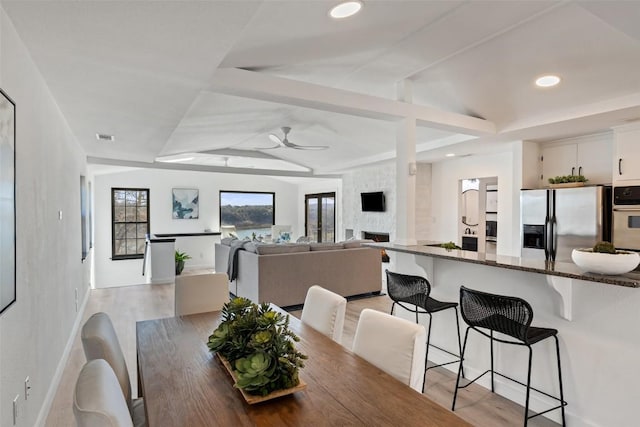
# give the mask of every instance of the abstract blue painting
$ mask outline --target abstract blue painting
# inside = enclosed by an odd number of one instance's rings
[[[183,189],[173,188],[173,219],[198,219],[199,215],[199,189]]]

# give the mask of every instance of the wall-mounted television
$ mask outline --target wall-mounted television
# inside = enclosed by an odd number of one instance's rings
[[[383,192],[371,192],[367,193],[361,193],[361,199],[362,211],[382,212],[385,211],[385,197]]]

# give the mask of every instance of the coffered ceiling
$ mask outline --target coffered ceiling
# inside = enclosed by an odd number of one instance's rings
[[[396,122],[404,117],[418,117],[418,158],[424,161],[442,160],[446,151],[463,155],[495,150],[513,139],[549,139],[596,132],[640,117],[640,1],[443,1],[365,0],[361,14],[338,21],[327,16],[335,1],[314,0],[242,1],[2,1],[2,5],[26,46],[91,162],[140,166],[163,159],[206,170],[260,171],[291,171],[295,175],[327,174],[394,158]],[[327,150],[311,151],[272,147],[269,133],[281,135],[280,127],[291,126],[289,141],[302,145],[329,145]],[[550,72],[563,78],[556,88],[536,89],[533,79]],[[397,83],[407,81],[412,84],[413,106],[396,100]],[[97,142],[96,133],[115,135],[115,142]]]

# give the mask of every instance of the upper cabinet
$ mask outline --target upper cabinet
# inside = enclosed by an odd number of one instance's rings
[[[619,127],[615,129],[615,154],[613,164],[613,182],[631,180],[640,180],[640,126],[636,124],[627,126]]]
[[[547,186],[549,178],[568,175],[584,175],[588,180],[588,184],[611,184],[612,165],[611,161],[612,155],[612,141],[613,137],[611,132],[592,135],[549,142],[542,145],[541,154],[541,187]]]

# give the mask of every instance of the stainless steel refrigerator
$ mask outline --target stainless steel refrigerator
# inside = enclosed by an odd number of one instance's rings
[[[611,241],[611,187],[601,186],[584,186],[586,187],[552,189],[522,190],[520,198],[521,216],[521,257],[557,261],[570,261],[573,248],[591,247],[598,241]]]

